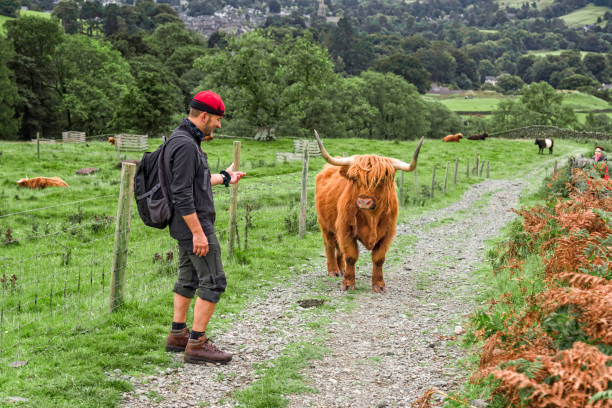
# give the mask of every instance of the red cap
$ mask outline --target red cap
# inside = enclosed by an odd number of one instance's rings
[[[225,111],[225,107],[221,97],[217,94],[209,90],[201,92],[194,96],[190,104],[191,107],[201,111],[207,112],[216,115],[220,116],[224,116]]]

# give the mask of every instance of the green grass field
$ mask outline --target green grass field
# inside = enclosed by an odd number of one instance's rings
[[[43,12],[28,10],[20,10],[19,13],[20,16],[34,16],[46,18],[50,18],[52,13],[48,12]],[[12,20],[15,18],[0,15],[0,35],[5,35],[5,30],[4,25],[6,21]]]
[[[471,112],[475,113],[482,112],[490,112],[496,109],[497,104],[502,100],[509,98],[517,98],[513,96],[507,96],[490,91],[468,91],[460,94],[444,96],[429,94],[425,95],[432,100],[437,100],[451,110],[457,112]],[[577,111],[586,112],[604,109],[612,109],[612,105],[606,101],[588,94],[581,93],[576,91],[563,91],[564,97],[563,104],[571,107]],[[464,98],[467,95],[472,97],[468,99]]]
[[[566,50],[531,50],[526,52],[528,53],[526,54],[542,57],[548,55],[559,55],[565,51],[568,51]],[[582,59],[587,54],[589,53],[585,51],[580,51],[581,57]]]
[[[500,6],[500,8],[512,7],[515,8],[520,8],[524,2],[525,1],[519,0],[497,0],[497,2]],[[539,10],[540,10],[553,4],[555,0],[536,0],[535,3],[536,3]]]
[[[0,305],[0,406],[10,395],[28,398],[28,406],[112,407],[117,405],[123,392],[131,388],[131,384],[104,374],[118,369],[127,374],[142,375],[173,364],[163,349],[163,342],[169,329],[176,258],[168,260],[175,247],[167,232],[144,227],[133,211],[126,277],[125,306],[112,314],[108,313],[109,286],[120,172],[116,166],[116,151],[105,142],[42,145],[38,161],[35,144],[0,142],[2,174],[0,178],[0,263],[4,276]],[[292,151],[293,141],[285,139],[267,143],[246,140],[242,141],[241,168],[248,173],[239,186],[238,229],[241,243],[234,259],[228,259],[226,247],[229,200],[228,189],[215,187],[217,218],[216,226],[224,252],[224,264],[229,283],[227,291],[218,306],[208,331],[213,336],[228,327],[249,300],[276,285],[290,283],[293,273],[290,268],[311,259],[319,259],[323,249],[322,240],[316,226],[300,241],[296,232],[301,173],[301,162],[275,163],[277,151]],[[565,140],[557,144],[554,155],[539,155],[531,140],[518,141],[490,139],[485,142],[442,143],[438,140],[425,140],[417,167],[418,194],[414,194],[414,174],[404,174],[402,190],[405,204],[400,211],[400,221],[408,220],[430,209],[444,206],[457,200],[470,185],[483,179],[474,175],[466,176],[466,165],[471,169],[475,155],[490,163],[491,178],[513,177],[544,165],[552,167],[552,161],[592,147]],[[321,135],[332,155],[377,153],[409,160],[417,142],[394,142],[354,139],[327,139]],[[231,161],[232,139],[217,139],[205,146],[213,172],[225,168]],[[71,187],[30,190],[17,186],[16,180],[26,176],[60,176]],[[316,217],[313,206],[314,177],[324,164],[320,157],[310,160],[309,195],[309,222],[313,225]],[[76,169],[90,166],[100,168],[99,172],[89,176],[75,176]],[[245,219],[247,203],[252,207],[247,250]],[[453,186],[454,163],[457,156],[460,160],[457,186]],[[430,197],[434,164],[437,168],[434,198]],[[447,194],[442,193],[447,161],[449,165]],[[27,361],[24,367],[12,368],[7,365],[16,361]],[[160,141],[150,140],[151,148]]]
[[[496,109],[497,103],[509,97],[492,91],[466,91],[465,93],[443,96],[431,94],[427,94],[426,97],[441,103],[452,111],[459,112],[490,112]],[[465,96],[469,96],[468,100]]]
[[[603,17],[606,12],[612,12],[612,8],[608,7],[600,6],[596,6],[591,3],[586,6],[580,9],[574,11],[566,15],[559,17],[570,27],[581,27],[587,25],[596,24],[598,17]]]

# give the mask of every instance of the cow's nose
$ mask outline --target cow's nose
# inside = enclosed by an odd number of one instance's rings
[[[358,196],[356,202],[356,207],[360,209],[370,210],[375,208],[376,204],[376,202],[374,198],[366,196]]]

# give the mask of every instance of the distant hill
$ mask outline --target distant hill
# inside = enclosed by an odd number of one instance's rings
[[[563,16],[560,18],[570,27],[583,27],[581,26],[596,24],[599,17],[603,18],[606,12],[612,12],[612,8],[608,7],[600,6],[596,6],[591,3],[585,7]]]

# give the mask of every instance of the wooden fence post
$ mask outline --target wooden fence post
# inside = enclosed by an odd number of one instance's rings
[[[38,132],[36,133],[37,145],[37,157],[39,161],[40,159],[40,132]]]
[[[122,165],[120,189],[117,214],[114,244],[113,259],[111,275],[110,300],[109,310],[112,312],[116,310],[123,304],[123,300],[125,281],[125,275],[131,220],[131,211],[134,186],[133,180],[137,165],[130,163],[123,163]]]
[[[404,197],[405,193],[404,188],[404,171],[400,171],[399,178],[399,205],[402,206],[404,202]]]
[[[306,229],[307,207],[307,202],[308,172],[308,164],[309,160],[308,149],[308,142],[305,142],[304,146],[304,150],[302,170],[301,197],[300,195],[300,210],[298,232],[298,238],[302,239],[305,233]]]
[[[445,173],[444,186],[443,193],[446,194],[447,188],[448,173],[449,167],[449,162],[446,162],[446,169]]]
[[[553,175],[556,174],[557,170],[557,162],[555,159],[553,171]]]
[[[456,186],[457,182],[457,176],[459,163],[459,159],[460,158],[456,157],[455,168],[454,176],[454,180],[453,185]]]
[[[475,165],[473,170],[473,174],[477,176],[478,176],[479,162],[479,157],[476,153],[475,156]]]
[[[469,179],[469,159],[470,158],[466,159],[466,178]]]
[[[487,161],[487,167],[486,178],[490,178],[490,161]]]
[[[238,188],[238,184],[232,184],[230,187],[230,199],[229,214],[228,237],[228,256],[233,258],[235,235],[236,235],[237,221]],[[233,141],[233,155],[234,171],[239,171],[240,167],[240,163],[241,141]]]
[[[116,137],[115,142],[116,151],[117,155],[117,160],[120,164],[121,161],[120,146],[119,147],[120,141],[120,137]]]
[[[431,189],[431,197],[433,200],[434,196],[434,191],[435,181],[436,165],[434,165],[433,170],[432,176]]]
[[[417,168],[415,168],[414,173],[414,183],[415,201],[418,197],[418,185]]]
[[[484,163],[485,165],[484,161],[481,161],[480,168],[479,173],[478,171],[478,176],[481,177],[484,169]]]

